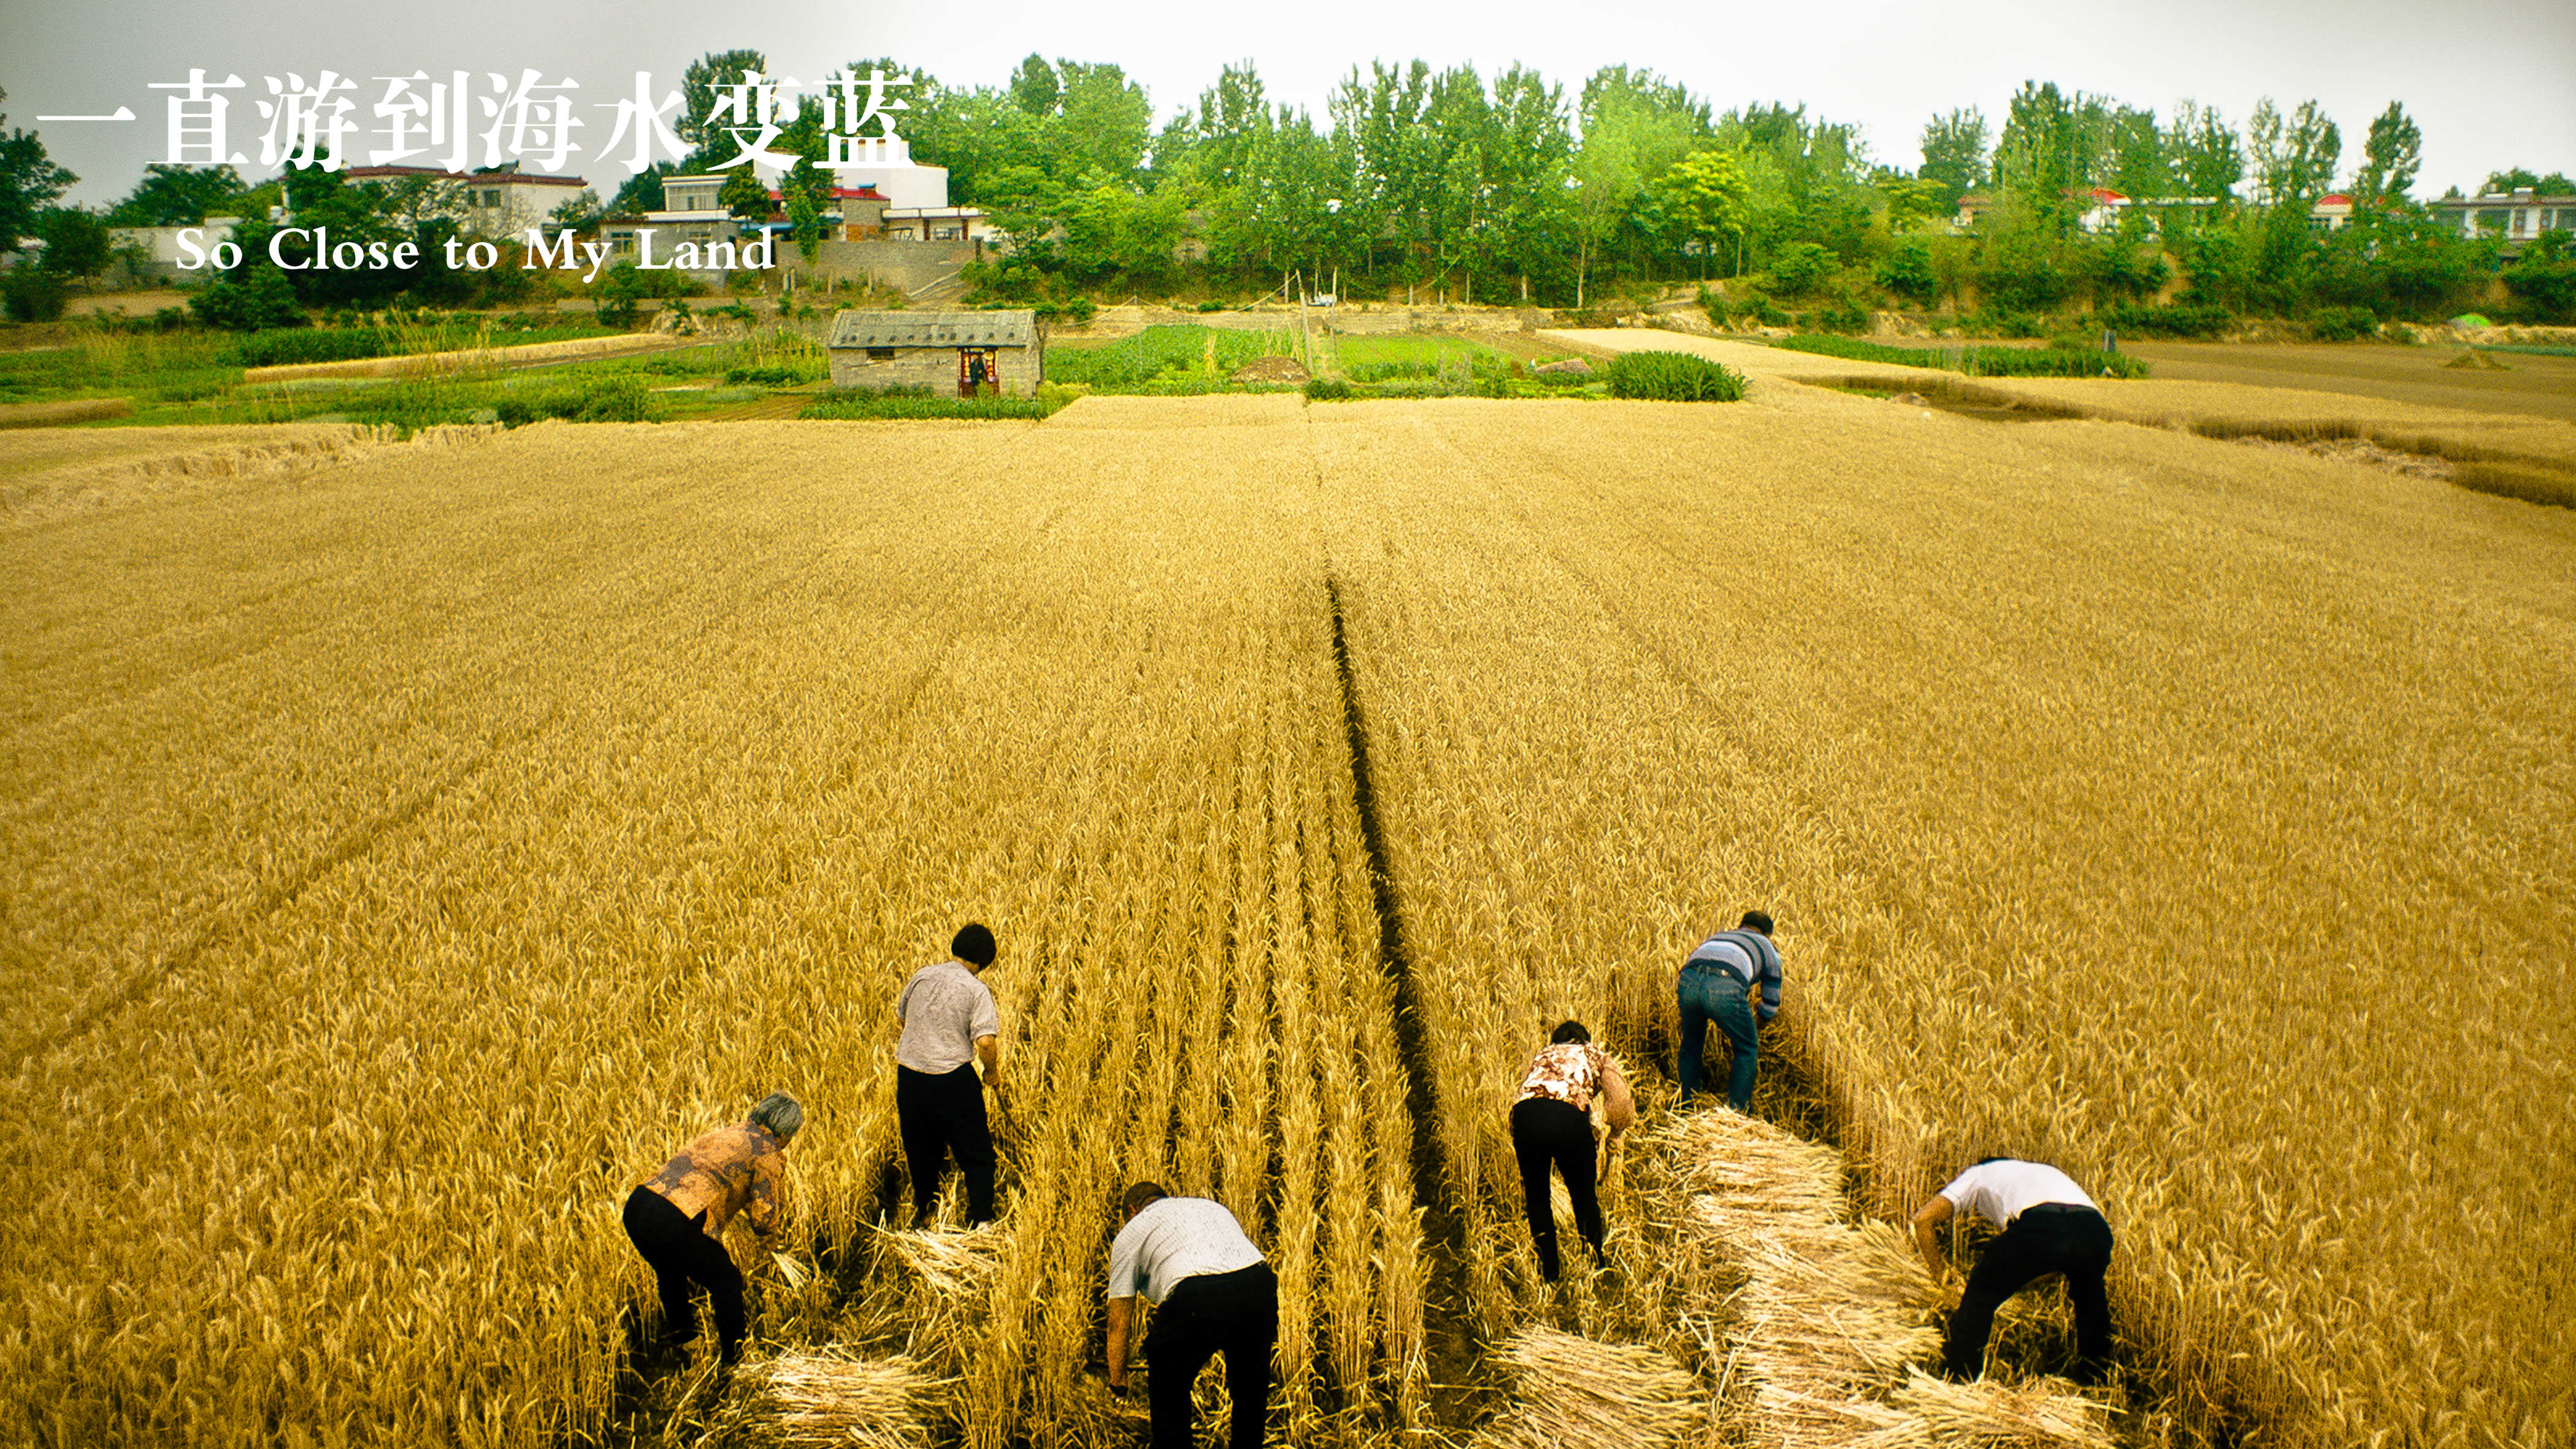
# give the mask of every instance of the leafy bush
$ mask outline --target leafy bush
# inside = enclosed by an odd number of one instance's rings
[[[1612,398],[1678,401],[1737,401],[1743,396],[1745,378],[1720,364],[1691,354],[1659,351],[1624,353],[1610,362],[1605,370]]]
[[[1794,297],[1805,295],[1815,290],[1840,267],[1830,250],[1814,242],[1796,242],[1785,248],[1774,257],[1768,269],[1773,286],[1783,294]]]
[[[605,377],[587,382],[578,389],[561,389],[531,396],[505,395],[493,404],[498,420],[508,427],[518,427],[545,417],[577,422],[636,422],[652,420],[654,402],[641,376],[624,375]]]
[[[65,287],[60,277],[36,266],[21,264],[0,277],[0,308],[10,320],[25,323],[54,321],[62,316],[67,300]]]
[[[194,294],[189,305],[202,324],[231,331],[247,332],[303,326],[304,311],[284,273],[266,265],[244,268],[238,280],[231,277],[219,278]]]
[[[1938,280],[1931,263],[1929,248],[1918,238],[1910,238],[1893,248],[1876,269],[1874,280],[1892,294],[1921,306],[1929,306],[1937,294]]]
[[[2217,336],[2235,326],[2235,318],[2225,307],[2213,304],[2153,306],[2120,301],[2095,313],[2098,320],[2117,333],[2140,336],[2173,337]]]
[[[376,358],[396,351],[391,338],[379,328],[288,328],[252,332],[237,339],[231,348],[234,362],[246,368]]]
[[[1307,399],[1317,401],[1351,400],[1355,395],[1351,382],[1340,379],[1312,378],[1304,386],[1303,393]]]
[[[1874,323],[1870,312],[1846,299],[1837,305],[1807,315],[1804,322],[1823,332],[1856,335],[1868,333]]]
[[[1197,304],[1195,310],[1203,314],[1224,310],[1227,304],[1222,301],[1214,299],[1202,300]]]
[[[1938,367],[1938,354],[1930,351],[1867,342],[1847,337],[1815,334],[1800,334],[1771,342],[1773,348],[1848,359],[1917,367]]]
[[[2365,307],[2330,307],[2317,310],[2309,319],[2309,333],[2314,340],[2322,342],[2343,342],[2375,337],[2380,331],[2380,320]]]

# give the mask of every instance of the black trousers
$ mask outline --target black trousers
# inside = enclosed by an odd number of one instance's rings
[[[2003,1302],[2044,1274],[2064,1273],[2076,1321],[2080,1382],[2097,1378],[2109,1360],[2110,1322],[2104,1281],[2114,1237],[2106,1220],[2094,1209],[2052,1202],[2027,1209],[1983,1250],[1965,1285],[1959,1307],[1950,1319],[1944,1358],[1945,1371],[1954,1379],[1974,1379],[1981,1371],[1994,1316]]]
[[[1216,1353],[1224,1353],[1231,1404],[1230,1449],[1261,1449],[1277,1330],[1277,1279],[1267,1262],[1227,1273],[1184,1278],[1154,1313],[1142,1346],[1149,1377],[1152,1449],[1192,1449],[1192,1387],[1201,1370]]]
[[[660,1342],[669,1348],[685,1344],[697,1337],[698,1325],[691,1285],[704,1288],[712,1304],[724,1361],[738,1360],[745,1331],[743,1280],[725,1247],[704,1232],[704,1213],[691,1217],[650,1187],[637,1186],[626,1201],[623,1218],[630,1240],[656,1274],[662,1311]]]
[[[1605,1227],[1596,1192],[1596,1147],[1588,1114],[1566,1102],[1531,1096],[1515,1104],[1511,1117],[1512,1135],[1524,1190],[1526,1213],[1544,1277],[1552,1283],[1558,1279],[1561,1266],[1549,1178],[1551,1167],[1563,1175],[1580,1230],[1599,1262],[1603,1257]]]
[[[987,1120],[981,1082],[971,1063],[945,1074],[928,1074],[897,1066],[896,1101],[900,1133],[912,1182],[915,1226],[928,1224],[948,1157],[953,1154],[966,1182],[969,1222],[980,1224],[994,1219],[995,1152]]]

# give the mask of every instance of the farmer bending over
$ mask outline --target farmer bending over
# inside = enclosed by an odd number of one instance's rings
[[[1943,1372],[1956,1382],[1979,1377],[1994,1314],[2004,1301],[2046,1275],[2063,1273],[2075,1314],[2079,1360],[2075,1378],[2080,1383],[2099,1383],[2108,1363],[2110,1327],[2104,1279],[2113,1243],[2112,1230],[2092,1199],[2060,1170],[2037,1163],[1990,1156],[1963,1172],[1919,1208],[1912,1222],[1917,1247],[1937,1284],[1947,1283],[1950,1268],[1938,1249],[1936,1229],[1959,1213],[1982,1218],[2004,1230],[1980,1252],[1948,1327]]]
[[[631,1191],[622,1215],[628,1236],[657,1277],[662,1317],[656,1352],[673,1352],[694,1340],[699,1331],[691,1284],[704,1289],[712,1302],[724,1365],[738,1362],[745,1331],[743,1280],[721,1239],[727,1223],[737,1211],[765,1244],[776,1228],[785,1148],[802,1124],[802,1109],[790,1096],[774,1093],[760,1102],[744,1122],[712,1131],[690,1142],[652,1178]]]
[[[1226,1207],[1205,1198],[1172,1198],[1160,1184],[1139,1181],[1123,1197],[1124,1223],[1111,1246],[1107,1292],[1108,1378],[1113,1391],[1123,1395],[1128,1385],[1126,1367],[1137,1296],[1158,1305],[1142,1348],[1148,1369],[1152,1449],[1189,1449],[1192,1444],[1192,1386],[1212,1355],[1223,1351],[1232,1403],[1230,1449],[1261,1449],[1272,1359],[1277,1336],[1277,1278]]]

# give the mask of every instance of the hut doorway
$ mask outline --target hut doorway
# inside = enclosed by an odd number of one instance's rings
[[[997,350],[992,348],[960,348],[959,353],[959,397],[976,397],[985,385],[999,386]]]

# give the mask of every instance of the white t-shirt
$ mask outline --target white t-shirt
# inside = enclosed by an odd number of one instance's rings
[[[1966,1169],[1939,1193],[1960,1213],[1980,1217],[1999,1226],[2007,1226],[2025,1210],[2042,1204],[2054,1203],[2099,1209],[2097,1204],[2067,1176],[2051,1166],[2018,1160],[2001,1159]]]
[[[1233,1272],[1265,1261],[1226,1207],[1208,1198],[1164,1198],[1149,1204],[1122,1228],[1111,1245],[1107,1297],[1114,1299],[1135,1297],[1140,1291],[1149,1303],[1161,1304],[1184,1278]]]
[[[896,1053],[897,1063],[916,1072],[937,1075],[956,1071],[974,1059],[974,1041],[983,1036],[998,1036],[998,1013],[994,998],[973,969],[953,958],[921,968],[908,981],[897,998],[896,1011],[902,1026]]]

